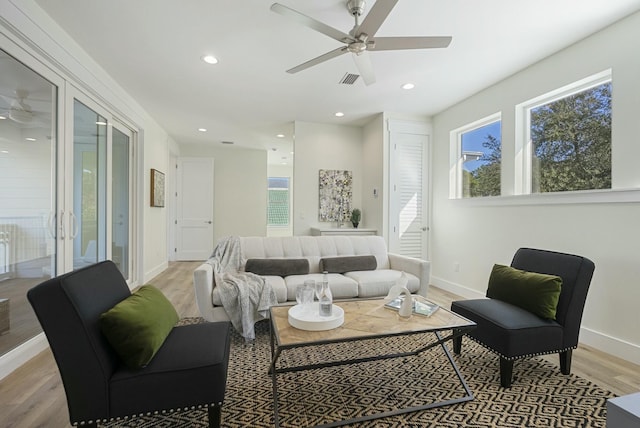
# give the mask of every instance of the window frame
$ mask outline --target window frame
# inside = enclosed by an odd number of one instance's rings
[[[290,227],[291,223],[291,177],[285,176],[268,176],[267,179],[267,228],[286,228]],[[271,203],[270,198],[270,190],[281,191],[287,191],[287,224],[274,224],[270,223],[270,215],[269,215]],[[287,184],[287,188],[273,188],[269,186],[270,179],[277,179],[286,180]]]
[[[613,83],[612,69],[608,69],[556,89],[526,101],[515,106],[515,165],[515,183],[514,190],[516,195],[536,195],[540,193],[532,193],[532,174],[533,144],[531,136],[531,110],[591,89],[606,83]],[[599,189],[577,190],[554,192],[540,192],[546,195],[558,195],[595,192],[606,192],[614,190],[612,182],[612,189]],[[613,148],[613,138],[611,142]]]
[[[463,163],[462,138],[463,134],[470,132],[496,122],[500,122],[501,146],[502,148],[502,111],[487,116],[457,128],[450,131],[450,195],[450,199],[469,200],[487,198],[494,198],[500,196],[487,196],[463,197]],[[502,181],[502,170],[501,172],[501,183]]]

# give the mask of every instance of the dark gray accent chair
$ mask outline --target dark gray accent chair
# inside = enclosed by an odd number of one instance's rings
[[[477,323],[477,327],[466,335],[500,356],[500,381],[502,387],[511,387],[514,361],[521,358],[544,354],[559,353],[561,373],[570,374],[572,351],[578,344],[578,338],[585,301],[595,267],[592,261],[584,257],[551,251],[527,248],[520,248],[516,253],[510,266],[521,270],[560,276],[563,281],[557,308],[556,320],[544,319],[517,306],[495,299],[479,299],[454,301],[451,306],[451,310]],[[454,353],[461,354],[462,335],[453,341]]]
[[[127,368],[101,333],[99,322],[100,315],[130,295],[129,287],[115,264],[110,261],[104,261],[51,279],[29,290],[27,296],[45,333],[59,369],[64,386],[72,425],[95,426],[99,423],[140,416],[197,408],[208,409],[209,427],[220,427],[221,408],[225,393],[230,344],[230,322],[204,323],[174,327],[157,353],[146,367],[134,370]]]

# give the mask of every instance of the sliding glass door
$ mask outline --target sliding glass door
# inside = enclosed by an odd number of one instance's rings
[[[130,284],[135,282],[134,268],[135,205],[135,131],[89,95],[80,90],[0,34],[0,313],[9,318],[0,317],[0,357],[42,332],[25,295],[29,289],[51,277],[106,259],[113,260]]]
[[[131,279],[131,240],[130,226],[131,222],[132,174],[132,131],[110,117],[108,113],[79,93],[73,93],[73,186],[69,227],[72,239],[73,267],[75,269],[107,259],[113,260],[126,278]]]
[[[59,151],[58,136],[58,106],[59,88],[62,84],[57,77],[42,67],[38,67],[38,72],[5,51],[0,50],[0,315],[0,356],[30,339],[42,331],[26,299],[26,293],[31,287],[59,273],[58,264],[60,253],[58,243],[60,218],[57,214],[59,201],[58,158]]]

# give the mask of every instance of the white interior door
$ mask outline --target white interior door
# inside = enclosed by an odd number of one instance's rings
[[[177,179],[177,220],[176,229],[177,233],[176,242],[176,260],[204,260],[210,257],[214,246],[213,237],[213,208],[214,186],[214,158],[178,158]]]
[[[427,247],[428,227],[426,203],[428,198],[425,190],[427,186],[426,174],[428,139],[427,130],[422,127],[406,126],[395,124],[390,124],[390,221],[389,228],[390,232],[389,247],[390,251],[408,256],[427,259]]]

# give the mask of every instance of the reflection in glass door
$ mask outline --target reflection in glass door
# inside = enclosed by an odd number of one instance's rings
[[[32,287],[57,273],[56,267],[58,251],[56,240],[57,229],[60,219],[56,214],[57,190],[57,111],[58,87],[4,51],[0,49],[0,312],[6,319],[0,323],[0,356],[30,339],[42,331],[26,298],[26,292]]]
[[[77,100],[74,100],[73,186],[73,210],[71,214],[71,236],[73,240],[73,268],[75,269],[106,259],[106,175],[107,123],[105,118]]]

